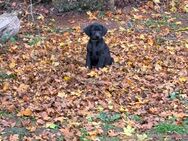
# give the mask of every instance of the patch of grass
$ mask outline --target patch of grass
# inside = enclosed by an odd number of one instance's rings
[[[178,26],[177,25],[175,22],[168,22],[168,20],[172,17],[166,16],[168,15],[164,15],[159,19],[149,19],[144,22],[145,26],[149,27],[150,28],[159,28],[163,26],[170,27],[172,29],[177,29]]]
[[[64,137],[61,135],[62,136],[58,136],[56,139],[56,141],[64,141]]]
[[[8,111],[4,110],[0,110],[0,118],[3,117],[9,117],[11,115]]]
[[[31,38],[28,43],[28,45],[32,46],[37,44],[38,43],[42,40],[41,37],[37,36],[36,36],[32,38]]]
[[[2,136],[7,136],[15,134],[18,134],[19,136],[19,138],[21,141],[24,136],[28,136],[29,135],[29,131],[24,127],[18,128],[20,127],[13,127],[11,128],[6,128],[2,133],[1,132]]]
[[[158,124],[158,125],[154,127],[154,130],[158,133],[173,133],[184,134],[188,133],[188,132],[183,126],[179,126],[174,124],[165,123],[162,123]]]
[[[109,137],[105,136],[102,136],[98,137],[100,141],[119,141],[121,140],[117,137]]]
[[[70,28],[55,28],[53,31],[53,32],[63,34],[66,32],[69,32],[70,33],[74,31],[74,29]]]
[[[14,74],[8,74],[0,72],[0,79],[7,79],[16,78],[16,75]]]
[[[102,127],[103,131],[106,133],[110,130],[115,128],[115,126],[105,123]]]
[[[173,92],[169,94],[169,98],[172,100],[179,98],[180,92]]]
[[[82,128],[81,131],[80,141],[92,141],[88,139],[89,134],[85,128]]]
[[[99,11],[98,16],[97,14],[98,18],[99,18],[103,19],[105,16],[105,11]]]
[[[138,121],[138,122],[142,120],[142,118],[141,117],[137,115],[133,115],[132,118],[133,120]]]
[[[112,122],[113,122],[121,118],[121,115],[118,113],[110,114],[103,112],[101,112],[98,116],[99,119],[104,122],[109,122],[107,123]]]

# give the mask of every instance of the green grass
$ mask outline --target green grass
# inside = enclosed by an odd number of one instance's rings
[[[98,116],[99,119],[104,122],[113,122],[121,118],[121,115],[118,113],[110,114],[103,112],[101,112]]]
[[[154,127],[154,130],[158,133],[164,133],[162,134],[167,133],[174,133],[183,134],[187,134],[188,132],[185,128],[186,127],[175,125],[176,124],[165,123],[162,123],[158,124],[158,125]]]
[[[0,110],[0,118],[3,117],[9,117],[11,114],[8,112],[4,110]]]
[[[0,80],[3,79],[8,79],[15,78],[17,76],[14,74],[8,74],[0,72]]]
[[[149,19],[144,22],[145,26],[149,27],[150,28],[159,28],[164,26],[168,27],[172,29],[177,29],[178,26],[177,25],[175,22],[168,22],[168,20],[172,17],[169,17],[165,15],[163,16],[159,19]]]
[[[80,141],[91,141],[87,138],[89,135],[89,134],[85,128],[82,128],[81,131]]]
[[[113,137],[101,136],[102,137],[98,137],[100,141],[119,141],[121,140],[117,137]]]
[[[28,45],[32,46],[35,45],[42,40],[41,37],[37,36],[36,36],[32,38],[31,38],[28,43]]]

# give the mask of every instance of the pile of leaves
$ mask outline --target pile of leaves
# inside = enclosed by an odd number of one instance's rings
[[[141,140],[139,141],[154,139],[158,140],[163,139],[175,140],[180,139],[188,139],[187,135],[188,123],[187,109],[188,103],[188,59],[187,22],[184,17],[188,14],[182,13],[175,15],[168,13],[161,14],[153,11],[148,15],[148,5],[131,11],[129,15],[124,14],[120,9],[116,13],[105,12],[102,17],[100,12],[87,13],[86,21],[89,22],[98,20],[106,25],[115,24],[114,28],[109,26],[109,30],[105,40],[109,46],[116,63],[112,65],[99,70],[89,70],[85,68],[86,45],[89,38],[82,31],[82,23],[71,22],[73,26],[57,28],[54,20],[40,15],[37,18],[36,23],[29,22],[25,19],[22,20],[22,28],[18,37],[12,39],[1,47],[0,64],[0,120],[0,140],[30,140],[34,139],[45,140],[110,140]]]

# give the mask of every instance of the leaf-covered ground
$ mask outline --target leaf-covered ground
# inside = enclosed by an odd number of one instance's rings
[[[78,141],[100,140],[102,141],[137,140],[141,141],[150,140],[188,140],[188,39],[188,15],[184,13],[169,14],[168,12],[164,13],[159,13],[152,11],[146,6],[130,11],[130,13],[124,13],[119,10],[114,13],[110,12],[88,12],[82,19],[78,16],[68,18],[59,16],[55,20],[43,15],[37,14],[35,23],[28,21],[26,17],[22,19],[22,27],[19,35],[5,44],[1,45],[0,68],[0,140],[47,140],[51,141],[55,140]],[[104,39],[109,46],[115,61],[114,65],[98,70],[89,70],[85,68],[86,45],[89,38],[82,31],[83,27],[94,21],[98,21],[106,25],[109,29],[108,33]]]

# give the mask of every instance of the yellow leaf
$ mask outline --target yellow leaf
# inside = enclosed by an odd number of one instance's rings
[[[87,74],[87,75],[91,77],[95,77],[99,75],[94,71],[91,71],[91,72]]]
[[[126,31],[126,29],[120,26],[119,29],[119,31],[124,32],[122,31]]]
[[[113,109],[113,105],[109,104],[111,105],[108,105],[108,107],[111,111]]]
[[[154,3],[159,4],[160,2],[160,0],[153,0]]]
[[[159,64],[155,64],[155,70],[158,71],[162,70],[162,68]]]
[[[17,92],[22,93],[24,93],[28,90],[29,86],[30,85],[21,84],[20,85],[17,89]]]
[[[52,65],[56,67],[57,65],[58,67],[60,63],[58,62],[52,62]]]
[[[98,18],[90,11],[89,10],[86,14],[88,15],[90,20],[96,20]]]
[[[83,93],[82,92],[81,90],[79,90],[71,92],[71,95],[79,96]]]
[[[119,110],[121,112],[128,112],[128,110],[122,106],[121,106]]]
[[[69,76],[65,76],[63,79],[65,80],[63,81],[69,81],[71,78]]]
[[[176,22],[177,25],[181,25],[182,23],[183,22],[180,21]]]
[[[24,110],[20,112],[22,116],[31,116],[32,115],[32,111],[31,110],[27,108],[27,109]]]
[[[3,85],[3,91],[7,91],[9,89],[9,85],[10,86],[8,82],[4,82]]]
[[[104,109],[100,104],[97,108],[101,113]]]
[[[102,72],[106,72],[107,73],[108,72],[108,68],[106,67],[105,67],[101,69]]]
[[[145,40],[145,37],[142,33],[140,36],[140,39]]]
[[[13,59],[10,64],[9,65],[9,66],[11,69],[15,67],[16,65],[15,61]]]
[[[188,12],[188,4],[186,4],[183,9],[187,14]]]
[[[148,41],[147,41],[150,46],[153,46],[154,42],[155,41],[151,38],[148,38]]]
[[[41,15],[36,18],[39,20],[45,21],[44,20],[44,16],[40,14]]]
[[[188,43],[187,44],[186,42],[185,47],[188,48]]]
[[[187,81],[187,78],[185,77],[181,77],[180,76],[179,81],[183,83]]]
[[[60,98],[68,97],[66,96],[68,95],[63,92],[59,92],[57,96],[62,97]]]
[[[143,141],[147,140],[147,135],[145,134],[139,134],[141,135],[137,134],[137,137],[138,141]]]
[[[62,47],[63,47],[67,44],[64,42],[62,42],[59,44],[61,48]]]
[[[124,134],[127,136],[132,136],[135,131],[134,127],[133,129],[129,124],[127,127],[123,129],[124,131],[123,135]]]

